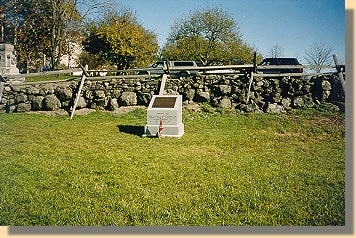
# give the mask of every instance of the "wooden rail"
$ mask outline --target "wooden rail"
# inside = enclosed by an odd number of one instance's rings
[[[81,71],[81,69],[79,68],[72,68],[74,69],[62,70],[49,71],[45,72],[33,73],[24,74],[12,75],[8,76],[12,79],[22,78],[25,77],[38,76],[51,75],[68,74],[72,74],[72,73]]]
[[[272,77],[295,76],[299,77],[308,76],[315,76],[329,74],[337,72],[341,78],[343,72],[345,72],[345,65],[340,65],[335,54],[334,57],[335,65],[323,65],[321,66],[311,65],[256,65],[255,61],[254,64],[238,65],[205,66],[197,67],[181,67],[183,66],[176,67],[138,68],[123,70],[87,70],[90,80],[108,80],[114,78],[145,78],[155,78],[160,77],[169,71],[185,70],[196,71],[198,75],[223,74],[244,75],[254,73],[253,77]],[[45,72],[24,74],[7,76],[14,82],[8,80],[2,85],[5,86],[11,84],[25,84],[52,83],[64,81],[78,80],[82,75],[82,71],[79,67],[74,69],[62,70]],[[73,74],[78,73],[78,79],[71,79],[47,81],[35,82],[16,82],[16,79],[25,77],[38,76],[69,74]],[[334,72],[312,73],[280,73],[276,74],[270,73],[261,73],[260,70],[271,69],[283,69],[290,69],[301,68],[305,69],[324,68],[335,69]],[[153,71],[159,71],[162,70],[162,73],[158,73],[147,75],[138,73]],[[104,73],[115,74],[113,75],[109,75],[101,76],[97,74]],[[344,78],[340,79],[343,86],[344,86]],[[173,80],[176,76],[174,75],[170,75]]]

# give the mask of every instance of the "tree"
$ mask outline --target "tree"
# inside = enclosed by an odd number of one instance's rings
[[[23,0],[13,0],[6,2],[5,8],[8,18],[6,30],[6,42],[14,44],[17,55],[18,61],[21,65],[28,65],[32,61],[34,65],[37,58],[41,58],[40,54],[43,50],[41,42],[38,41],[38,39],[45,39],[48,33],[44,31],[45,27],[40,23],[44,22],[43,16],[47,16],[42,12],[43,6],[39,2],[32,0],[25,1]]]
[[[80,41],[83,20],[87,13],[101,4],[96,4],[96,0],[15,0],[0,0],[0,3],[4,5],[9,18],[7,32],[7,42],[14,43],[18,56],[18,61],[24,65],[35,64],[39,61],[43,61],[44,55],[50,59],[52,69],[57,68],[63,55],[68,53],[71,49],[71,45]],[[88,2],[90,2],[88,9],[82,16],[78,10],[78,6]]]
[[[98,55],[103,61],[102,63],[107,62],[116,65],[117,69],[128,69],[128,68],[144,66],[154,62],[157,58],[158,46],[157,36],[154,32],[144,29],[130,10],[126,9],[122,9],[121,11],[115,10],[106,12],[103,18],[93,22],[90,22],[87,26],[88,33],[84,42],[84,49],[91,54]]]
[[[282,57],[284,51],[282,47],[278,45],[274,45],[270,50],[269,53],[269,57],[274,58]]]
[[[52,69],[53,70],[59,65],[61,57],[66,53],[66,49],[69,49],[69,43],[74,41],[75,42],[80,39],[75,39],[75,37],[80,35],[80,26],[82,19],[80,14],[77,8],[77,0],[48,0],[49,2],[50,18],[48,19],[47,26],[50,31],[49,40],[50,42],[49,47],[45,48],[45,53],[50,57]]]
[[[314,43],[305,53],[306,55],[305,60],[306,60],[308,64],[316,66],[329,65],[332,63],[332,56],[331,54],[332,50],[330,47],[326,46],[326,42],[322,42],[318,43]],[[321,68],[315,68],[314,70],[319,73],[321,70]]]
[[[177,20],[171,27],[170,33],[166,43],[162,50],[161,54],[163,58],[171,60],[195,60],[198,64],[203,66],[212,65],[230,64],[234,62],[252,63],[254,50],[242,41],[240,32],[236,22],[230,14],[218,7],[214,7],[196,11],[192,13],[187,17]]]

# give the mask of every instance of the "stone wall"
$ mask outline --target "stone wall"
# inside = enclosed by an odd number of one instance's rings
[[[254,78],[249,95],[249,103],[247,97],[250,77],[246,76],[230,75],[209,75],[176,79],[167,79],[165,94],[183,94],[184,105],[188,105],[194,102],[206,102],[215,107],[232,108],[245,112],[262,113],[260,112],[277,113],[283,112],[294,108],[311,107],[323,101],[328,101],[343,106],[344,98],[343,90],[336,75],[312,77],[308,79],[288,77],[274,78]],[[77,108],[91,108],[103,110],[114,110],[121,106],[148,105],[153,94],[158,94],[160,83],[160,78],[147,78],[125,79],[117,77],[117,79],[103,80],[86,79]],[[5,86],[0,103],[0,112],[5,113],[35,111],[54,111],[60,109],[71,110],[75,96],[79,86],[79,80],[67,82],[26,84],[9,85]]]

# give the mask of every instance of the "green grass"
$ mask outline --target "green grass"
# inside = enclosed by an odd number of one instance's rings
[[[83,116],[76,116],[71,120],[65,116],[51,116],[32,114],[0,114],[0,225],[55,225],[156,226],[179,225],[202,226],[308,226],[345,225],[345,183],[344,120],[341,116],[299,115],[243,115],[232,113],[193,113],[184,111],[185,133],[181,139],[167,138],[142,138],[137,135],[146,122],[146,110],[137,110],[117,117],[103,111]]]
[[[36,76],[32,76],[26,77],[25,75],[25,81],[28,82],[35,82],[48,81],[63,80],[70,79],[74,79],[78,78],[78,76],[68,75],[64,75],[60,74],[58,75],[46,75]]]

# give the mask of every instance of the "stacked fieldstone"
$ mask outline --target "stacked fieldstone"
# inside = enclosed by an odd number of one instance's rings
[[[181,94],[186,105],[192,105],[194,101],[208,103],[215,107],[232,108],[245,112],[260,113],[264,112],[271,113],[279,113],[287,111],[293,108],[311,107],[323,101],[330,101],[340,105],[344,104],[344,93],[336,74],[328,76],[312,77],[308,79],[288,77],[272,78],[254,78],[249,92],[250,79],[247,74],[243,76],[235,75],[208,75],[167,80],[165,94]],[[122,106],[148,105],[153,95],[158,93],[160,85],[160,78],[141,78],[127,79],[120,78],[108,80],[94,81],[86,79],[76,108],[89,108],[103,110],[114,110]],[[35,111],[53,111],[61,109],[70,111],[79,86],[79,81],[68,82],[25,84],[9,85],[5,86],[0,103],[0,112],[5,113]]]
[[[57,110],[61,108],[68,109],[72,101],[73,95],[73,88],[76,88],[77,82],[55,84],[51,83],[47,84],[21,85],[15,85],[5,86],[3,95],[0,104],[0,112],[17,112],[38,111],[44,110],[45,111],[52,111]]]

